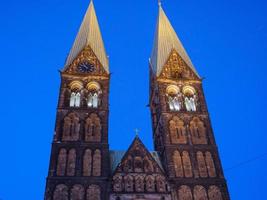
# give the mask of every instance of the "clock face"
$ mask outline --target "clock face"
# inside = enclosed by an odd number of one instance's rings
[[[93,65],[90,63],[86,61],[85,62],[81,62],[78,66],[78,70],[81,72],[88,72],[86,73],[90,72],[93,72],[95,69],[94,65]]]

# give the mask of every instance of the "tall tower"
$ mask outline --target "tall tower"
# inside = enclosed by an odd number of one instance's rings
[[[202,87],[202,79],[198,74],[178,37],[163,10],[159,5],[159,12],[154,41],[154,45],[150,59],[150,105],[152,121],[154,145],[156,150],[160,155],[162,164],[164,168],[171,186],[172,194],[172,199],[187,200],[230,200],[219,156],[212,129]]]
[[[88,199],[99,200],[108,198],[107,194],[109,171],[110,167],[109,162],[108,129],[109,100],[109,82],[110,78],[108,58],[106,54],[99,26],[94,7],[93,2],[91,2],[82,23],[72,48],[67,58],[64,69],[61,72],[61,83],[54,138],[52,143],[52,147],[49,170],[46,187],[45,200],[75,200]]]

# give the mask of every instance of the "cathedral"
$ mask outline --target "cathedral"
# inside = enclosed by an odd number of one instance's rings
[[[93,2],[91,0],[73,45],[66,60],[64,68],[60,71],[61,79],[60,92],[56,117],[56,121],[44,200],[230,200],[226,182],[223,172],[202,87],[202,79],[192,63],[161,5],[159,5],[158,15],[152,51],[149,61],[150,80],[149,85],[149,102],[153,134],[154,151],[149,151],[137,135],[126,151],[109,150],[108,133],[109,111],[109,87],[110,83],[109,60],[105,50]]]

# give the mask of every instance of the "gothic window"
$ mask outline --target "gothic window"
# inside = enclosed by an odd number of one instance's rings
[[[143,192],[144,190],[144,177],[140,175],[136,175],[138,176],[135,176],[135,188],[136,192]]]
[[[101,200],[101,190],[99,186],[97,185],[90,185],[87,190],[86,199],[87,200]]]
[[[71,151],[70,149],[68,154],[67,169],[67,175],[70,176],[74,176],[75,174],[76,158],[76,151],[75,149],[71,149]]]
[[[202,152],[197,152],[197,158],[199,173],[200,177],[207,177],[207,169],[205,160],[204,156]]]
[[[87,118],[85,126],[85,141],[100,142],[101,140],[101,123],[99,118],[96,113],[92,113],[89,118]]]
[[[146,191],[150,192],[154,192],[155,190],[155,180],[154,176],[150,175],[148,175],[145,180],[146,180],[146,185],[145,183],[146,187]]]
[[[92,153],[90,149],[87,149],[84,154],[83,159],[83,176],[91,176],[92,162]]]
[[[190,123],[190,128],[191,136],[193,144],[207,144],[206,132],[206,128],[204,124],[198,117],[194,117],[192,121]]]
[[[173,159],[175,174],[175,176],[178,177],[182,177],[184,176],[182,162],[180,154],[177,150],[175,152],[174,150]]]
[[[172,111],[180,111],[182,107],[182,101],[183,103],[182,94],[180,92],[178,87],[174,85],[171,85],[167,87],[166,92],[167,101],[169,106],[169,109]]]
[[[79,139],[79,135],[80,127],[79,117],[76,116],[76,114],[72,113],[65,117],[64,120],[63,131],[63,135],[62,140],[65,141],[77,141]]]
[[[124,177],[124,181],[125,189],[126,192],[133,192],[133,177],[130,175],[128,175]]]
[[[115,175],[113,178],[113,191],[117,192],[121,192],[123,188],[122,187],[122,176],[120,175]]]
[[[183,89],[184,101],[185,107],[187,111],[192,112],[196,111],[197,109],[197,101],[198,101],[195,89],[193,87],[189,86],[185,86]]]
[[[93,176],[100,176],[101,174],[101,151],[97,149],[98,150],[95,150],[93,157]]]
[[[64,176],[65,174],[66,167],[67,157],[67,153],[66,149],[60,149],[58,156],[57,166],[57,170],[56,172],[57,176]]]
[[[144,158],[144,171],[146,172],[150,172],[150,173],[154,171],[152,161],[150,160],[149,159],[147,156]]]
[[[83,87],[81,82],[77,81],[72,81],[74,82],[70,83],[70,86],[69,86],[71,90],[70,101],[69,105],[71,106],[69,107],[80,107],[81,101],[81,92],[80,92],[82,88]]]
[[[210,152],[206,152],[205,155],[206,159],[206,163],[208,171],[208,173],[210,177],[216,177],[216,171],[214,163],[212,156]]]
[[[209,200],[223,200],[222,195],[220,189],[216,186],[210,186],[208,190],[208,192]]]
[[[179,188],[178,192],[179,200],[191,200],[193,199],[192,194],[190,187],[183,185]]]
[[[191,177],[193,176],[192,172],[192,168],[190,159],[189,154],[187,151],[183,151],[182,154],[182,160],[183,164],[184,172],[185,177]]]
[[[187,143],[186,134],[186,130],[184,124],[184,122],[177,117],[173,117],[173,118],[169,123],[169,129],[171,137],[171,140],[173,144],[179,144],[177,143],[185,144]]]
[[[126,172],[132,172],[133,164],[132,166],[133,162],[132,160],[133,160],[131,156],[128,156],[127,160],[126,161],[123,165],[123,170]]]
[[[100,85],[96,82],[91,82],[89,83],[88,83],[87,87],[88,93],[87,102],[87,106],[90,108],[98,108],[100,104],[100,93],[101,95]]]
[[[166,192],[166,188],[165,179],[161,176],[157,176],[156,179],[156,184],[158,193],[159,192]]]
[[[70,107],[80,107],[81,100],[81,96],[80,92],[72,92],[70,98]]]
[[[203,186],[198,185],[194,187],[194,200],[208,200],[206,190]]]
[[[136,156],[134,159],[134,171],[137,172],[142,172],[143,170],[143,160],[140,156]]]
[[[84,197],[85,193],[84,189],[82,185],[74,185],[71,190],[71,196],[70,194],[71,198],[69,199],[74,200],[84,200]]]
[[[53,200],[68,200],[68,187],[66,185],[62,184],[58,185],[57,185],[54,191],[53,196]]]

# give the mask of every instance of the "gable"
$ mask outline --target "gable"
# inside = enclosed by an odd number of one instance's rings
[[[177,52],[175,49],[173,49],[170,54],[166,62],[163,67],[159,77],[162,78],[173,79],[175,80],[180,79],[191,80],[199,80],[199,78],[195,71],[193,71],[191,67],[189,67],[185,61],[183,59]]]

